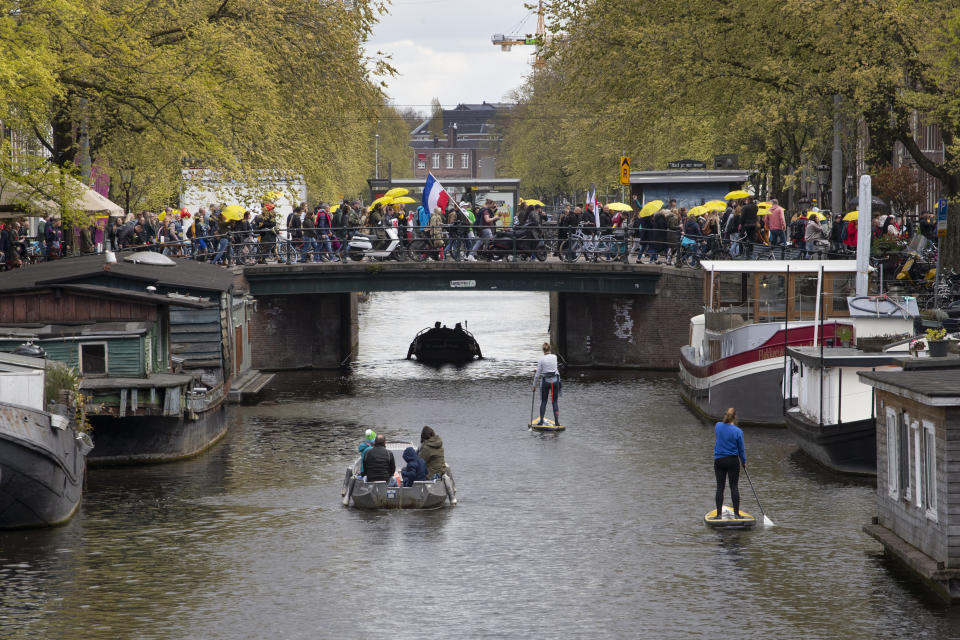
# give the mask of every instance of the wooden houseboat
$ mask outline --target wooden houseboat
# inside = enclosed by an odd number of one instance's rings
[[[42,264],[7,274],[0,281],[0,351],[10,351],[30,339],[47,351],[47,356],[77,369],[82,377],[81,390],[88,398],[88,412],[98,446],[89,457],[91,464],[158,462],[192,456],[209,446],[226,433],[225,402],[233,378],[243,372],[244,354],[250,353],[246,325],[253,299],[233,295],[233,275],[228,269],[191,261],[174,261],[154,253],[149,258],[106,265],[101,255]]]
[[[960,369],[890,372],[861,372],[858,377],[876,390],[877,516],[863,530],[882,544],[888,554],[922,580],[940,597],[954,604],[960,603],[960,529],[954,524],[960,521]]]

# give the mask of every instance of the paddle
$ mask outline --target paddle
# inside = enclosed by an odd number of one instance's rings
[[[766,516],[759,498],[748,472],[746,466],[743,467],[744,472],[752,489],[763,517],[763,525],[766,527],[770,527],[775,526],[774,522]]]
[[[528,426],[533,423],[534,411],[535,400],[536,388],[532,389],[531,401],[530,418]]]

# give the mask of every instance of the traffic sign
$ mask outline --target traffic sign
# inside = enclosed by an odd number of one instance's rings
[[[630,185],[630,156],[620,156],[620,184],[628,186]]]
[[[948,202],[947,198],[942,198],[938,201],[937,210],[937,237],[946,237],[947,233],[947,224]]]

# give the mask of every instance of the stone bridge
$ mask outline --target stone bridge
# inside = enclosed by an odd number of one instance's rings
[[[544,291],[550,293],[550,341],[571,367],[676,369],[680,347],[687,342],[689,318],[703,311],[703,271],[653,265],[563,263],[550,261],[514,263],[429,262],[425,263],[377,262],[246,266],[236,274],[258,302],[251,330],[254,368],[272,370],[338,367],[352,360],[358,343],[357,302],[358,292],[467,290],[488,292],[495,297],[497,291]]]

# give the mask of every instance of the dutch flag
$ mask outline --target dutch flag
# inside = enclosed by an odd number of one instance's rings
[[[442,213],[446,211],[447,206],[450,201],[450,197],[442,186],[432,174],[428,173],[423,192],[422,199],[422,205],[428,214],[432,214],[434,208],[439,207]]]

